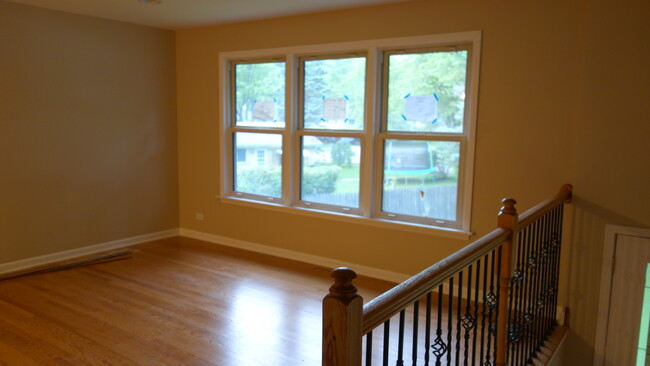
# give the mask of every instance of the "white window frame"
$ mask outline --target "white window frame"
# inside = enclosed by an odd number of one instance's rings
[[[467,239],[471,235],[470,226],[475,148],[479,73],[480,67],[481,31],[470,31],[457,33],[339,43],[219,53],[220,164],[221,168],[220,193],[218,197],[223,203],[237,204],[298,214],[418,232],[431,233],[449,237]],[[389,132],[382,128],[382,74],[383,52],[396,49],[445,48],[460,46],[468,51],[464,126],[462,134],[440,133],[426,133],[429,137],[435,134],[435,140],[461,141],[457,204],[458,220],[454,226],[438,226],[431,219],[402,221],[392,215],[381,211],[381,199],[382,181],[373,177],[381,177],[383,172],[383,148],[378,145],[387,138],[401,137],[399,133]],[[362,54],[366,56],[365,118],[363,131],[332,130],[310,130],[306,131],[299,126],[299,96],[301,88],[298,83],[300,56],[334,56]],[[360,193],[358,209],[301,201],[299,195],[301,152],[300,142],[303,135],[318,135],[320,132],[328,136],[361,137]],[[285,128],[260,128],[231,125],[232,94],[230,88],[232,84],[231,62],[252,60],[284,61],[286,65]],[[233,167],[235,155],[232,138],[234,132],[264,132],[282,135],[282,197],[268,197],[233,191]],[[403,134],[405,139],[418,139],[417,133]]]

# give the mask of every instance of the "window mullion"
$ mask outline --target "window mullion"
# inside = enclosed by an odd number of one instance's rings
[[[297,128],[297,94],[296,90],[297,80],[297,63],[295,55],[289,54],[285,57],[286,73],[285,79],[286,85],[285,89],[286,99],[285,110],[286,116],[285,131],[283,135],[283,148],[282,146],[283,156],[282,160],[283,168],[283,184],[282,193],[284,205],[293,206],[296,201],[296,189],[294,177],[298,172],[296,164],[298,164],[295,154],[295,135]]]
[[[380,80],[381,74],[381,54],[377,47],[368,49],[366,77],[366,119],[364,127],[364,139],[362,139],[361,181],[360,188],[360,206],[363,216],[368,217],[372,217],[376,201],[374,198],[376,194],[376,177],[377,172],[376,163],[378,156],[375,148],[376,142],[376,136],[379,131],[378,127],[380,119],[381,95],[380,88],[381,84]]]
[[[375,91],[377,95],[375,96],[376,106],[374,110],[376,117],[373,129],[373,147],[374,157],[373,164],[372,199],[372,206],[371,217],[381,217],[382,213],[383,186],[384,142],[387,128],[386,123],[386,119],[388,100],[388,68],[387,55],[379,50],[375,53],[376,59],[375,81],[376,79]]]

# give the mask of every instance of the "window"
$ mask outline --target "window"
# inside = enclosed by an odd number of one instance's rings
[[[222,197],[229,202],[264,204],[275,209],[292,209],[300,213],[334,215],[340,219],[420,229],[439,228],[451,232],[468,232],[470,215],[480,38],[479,31],[455,34],[267,50],[224,53],[220,55],[222,78]]]

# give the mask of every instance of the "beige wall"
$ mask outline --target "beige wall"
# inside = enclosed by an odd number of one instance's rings
[[[581,78],[579,94],[575,100],[579,113],[573,125],[574,130],[572,179],[576,193],[574,227],[571,256],[570,284],[571,331],[567,348],[572,351],[564,353],[565,365],[590,365],[596,328],[605,225],[612,224],[650,228],[650,91],[650,3],[646,1],[598,1],[584,1],[580,45],[581,63],[577,72]]]
[[[546,2],[542,8],[530,2],[440,1],[417,1],[366,8],[179,31],[177,37],[179,132],[180,218],[182,227],[403,273],[414,273],[465,245],[466,241],[268,211],[222,203],[216,197],[219,193],[218,54],[223,51],[263,48],[474,30],[483,30],[483,37],[472,227],[479,236],[494,228],[501,197],[511,195],[520,200],[520,207],[526,208],[558,191],[562,184],[571,180],[570,161],[566,158],[571,148],[569,135],[566,131],[575,113],[574,103],[578,78],[575,71],[579,62],[578,52],[572,52],[578,38],[578,5],[562,1]],[[205,222],[194,220],[195,211],[205,213]]]
[[[400,272],[414,273],[468,243],[464,241],[298,216],[221,203],[217,198],[219,183],[218,76],[217,59],[219,52],[227,51],[474,30],[483,30],[483,35],[472,227],[478,236],[494,227],[500,198],[506,194],[518,199],[521,210],[556,192],[563,183],[575,183],[573,246],[566,247],[571,270],[564,277],[570,284],[568,302],[572,309],[571,352],[567,352],[566,365],[591,365],[594,341],[604,224],[611,223],[650,227],[649,195],[650,169],[648,68],[650,39],[648,2],[635,1],[612,2],[604,1],[457,1],[418,1],[359,9],[178,31],[177,38],[181,227]],[[205,222],[195,221],[194,212],[205,212]]]
[[[7,262],[178,227],[178,197],[175,92],[175,41],[173,32],[19,5],[0,1],[0,238],[0,263]]]

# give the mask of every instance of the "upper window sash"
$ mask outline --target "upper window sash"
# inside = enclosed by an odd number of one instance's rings
[[[246,60],[237,60],[230,62],[230,127],[253,128],[266,128],[281,129],[285,128],[287,119],[286,106],[286,62],[284,58],[274,58],[270,59]]]
[[[355,54],[308,56],[299,57],[299,128],[306,130],[343,131],[361,131],[365,129],[367,101],[366,97],[367,63],[367,56],[361,52]]]
[[[400,133],[456,134],[464,135],[466,131],[466,98],[469,91],[469,81],[471,57],[469,45],[438,47],[387,49],[383,51],[382,67],[382,110],[381,131]]]

